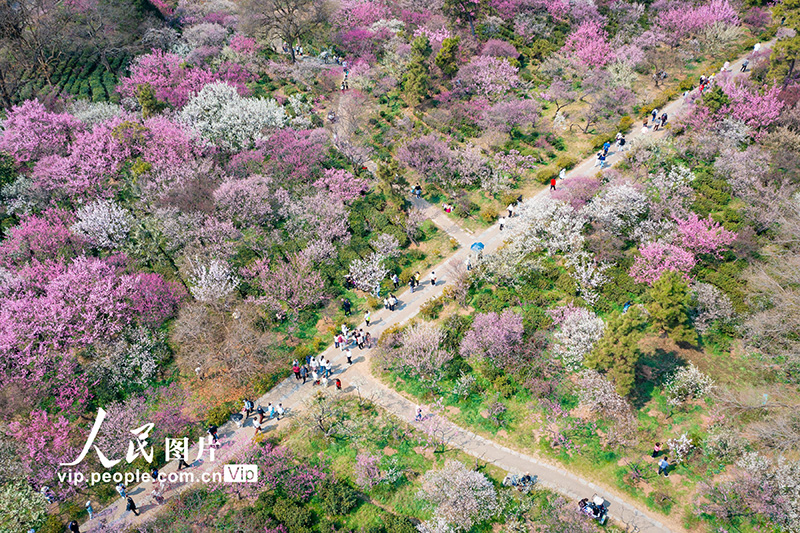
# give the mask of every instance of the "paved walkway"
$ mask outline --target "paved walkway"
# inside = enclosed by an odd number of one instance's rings
[[[669,526],[663,523],[664,518],[646,509],[639,503],[633,504],[617,491],[577,476],[540,458],[515,451],[443,420],[445,439],[449,445],[512,473],[529,472],[537,477],[539,483],[576,501],[596,493],[608,500],[610,519],[632,526],[631,530],[645,533],[685,531],[681,525],[671,520]],[[362,322],[358,327],[370,332],[376,340],[387,327],[406,322],[418,314],[420,307],[428,300],[441,294],[448,281],[450,266],[464,263],[471,254],[470,247],[473,242],[483,242],[485,255],[496,250],[503,244],[503,235],[497,224],[474,236],[457,225],[440,209],[423,200],[413,200],[415,206],[425,211],[434,223],[458,241],[461,249],[432,269],[437,272],[437,286],[430,285],[430,272],[426,272],[419,288],[413,294],[406,290],[398,294],[399,304],[395,312],[382,310],[372,313],[373,319],[369,328]],[[348,367],[344,352],[331,346],[322,354],[334,363],[333,376],[342,380],[345,391],[352,391],[357,387],[360,395],[371,397],[376,403],[397,416],[409,421],[413,419],[416,404],[388,387],[370,373],[368,360],[370,350],[354,350],[353,365]],[[133,526],[149,519],[159,508],[154,504],[145,503],[153,487],[151,482],[128,488],[142,513],[138,517],[127,511],[121,500],[96,514],[95,519],[82,525],[83,531],[100,531],[109,526]],[[216,453],[215,461],[197,460],[189,470],[197,475],[219,471],[222,464],[232,459],[251,442],[256,431],[252,418],[240,429],[229,422],[218,431],[223,445]],[[304,385],[290,376],[256,401],[257,406],[282,403],[287,412],[287,419],[269,422],[264,431],[269,432],[279,425],[288,423],[293,412],[299,411],[318,389],[309,382]],[[600,170],[594,166],[595,158],[591,157],[575,167],[566,177],[590,175]],[[680,97],[658,113],[667,112],[671,120],[680,115],[685,102]],[[667,131],[642,133],[640,124],[626,138],[631,143],[645,136],[662,137]],[[173,486],[163,495],[168,499],[193,485],[186,483]],[[606,169],[621,160],[621,154],[610,151]],[[735,76],[738,72],[744,57],[730,65]],[[176,471],[174,461],[161,470],[166,474]],[[549,195],[544,188],[536,197]],[[197,449],[193,447],[191,457],[196,455]]]

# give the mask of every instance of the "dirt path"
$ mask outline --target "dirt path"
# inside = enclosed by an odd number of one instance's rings
[[[481,460],[492,463],[512,473],[529,472],[543,485],[575,501],[596,493],[604,497],[609,504],[609,516],[615,521],[642,533],[686,531],[676,519],[656,514],[637,502],[633,503],[615,489],[584,479],[542,459],[510,449],[443,419],[444,434],[449,446],[456,447]],[[384,309],[374,313],[370,328],[361,322],[358,327],[370,332],[376,340],[386,328],[404,323],[417,315],[421,306],[428,300],[441,294],[448,282],[451,265],[464,263],[473,255],[469,247],[476,242],[484,243],[484,254],[495,252],[503,243],[503,233],[496,224],[477,235],[463,229],[438,208],[423,200],[413,200],[414,206],[425,211],[434,223],[460,243],[460,249],[432,269],[438,276],[437,286],[430,285],[430,272],[425,272],[420,287],[412,294],[408,290],[398,293],[399,305],[394,313]],[[344,352],[331,346],[322,354],[334,363],[332,377],[341,379],[345,392],[352,392],[357,388],[361,395],[372,397],[376,403],[399,417],[411,421],[417,404],[385,385],[370,373],[368,359],[370,350],[354,349],[353,366],[347,366]],[[201,475],[221,471],[221,465],[230,460],[251,441],[256,431],[251,417],[240,429],[230,422],[219,429],[222,444],[213,462],[204,458],[194,462],[188,471],[197,477],[194,483],[176,483],[164,493],[166,499],[202,482],[197,480]],[[151,518],[160,508],[147,502],[153,483],[142,483],[128,489],[142,512],[138,517],[126,511],[124,502],[120,500],[95,514],[95,518],[81,526],[84,531],[100,531],[109,526],[134,526]],[[264,431],[274,431],[279,425],[289,423],[293,413],[303,408],[318,389],[309,382],[304,385],[291,376],[257,400],[256,406],[282,403],[287,412],[287,419],[270,421]],[[595,157],[589,157],[566,174],[566,179],[593,174],[601,170],[595,166]],[[659,137],[667,134],[665,130],[643,132],[640,123],[626,138],[630,144],[646,136]],[[658,112],[667,112],[671,120],[680,115],[685,105],[682,96]],[[610,150],[605,169],[609,168],[622,159],[622,154]],[[731,64],[733,74],[738,75],[744,56]],[[174,461],[161,470],[164,474],[175,472],[177,466]],[[196,447],[191,449],[190,458],[194,458],[198,452]],[[544,188],[535,197],[549,195]]]

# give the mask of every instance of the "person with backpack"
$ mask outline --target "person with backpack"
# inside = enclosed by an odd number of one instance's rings
[[[211,436],[213,444],[217,444],[218,442],[218,436],[217,434],[218,428],[217,426],[212,424],[208,427],[207,431],[210,436]]]
[[[68,526],[68,530],[72,533],[80,533],[80,529],[78,524],[77,521],[73,520],[69,522]]]
[[[254,408],[254,404],[251,400],[245,399],[243,402],[243,409],[244,421],[246,421],[249,417]]]
[[[603,151],[606,156],[611,146],[611,142],[607,141],[603,144]]]
[[[126,511],[132,511],[137,517],[140,514],[135,503],[132,498],[128,495],[127,500]]]

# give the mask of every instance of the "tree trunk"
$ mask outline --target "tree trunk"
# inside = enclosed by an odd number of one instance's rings
[[[797,59],[793,58],[790,63],[789,71],[788,72],[784,82],[783,86],[784,90],[787,87],[790,80],[792,76],[795,65],[796,60]]]
[[[476,37],[476,33],[474,25],[474,21],[472,15],[468,13],[469,14],[467,14],[470,27],[473,38]]]

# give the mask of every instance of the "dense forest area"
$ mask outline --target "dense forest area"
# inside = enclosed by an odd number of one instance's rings
[[[0,6],[0,532],[121,531],[164,532],[209,531],[295,533],[342,531],[373,533],[672,531],[800,532],[800,68],[800,0],[655,0],[18,0]],[[221,472],[227,463],[257,465],[257,483],[231,483],[92,482],[91,473],[170,472],[184,467],[170,447],[178,441],[194,444],[189,472]],[[592,484],[605,504],[573,501],[568,495]],[[517,484],[510,457],[542,482]],[[217,461],[199,459],[217,439]]]

